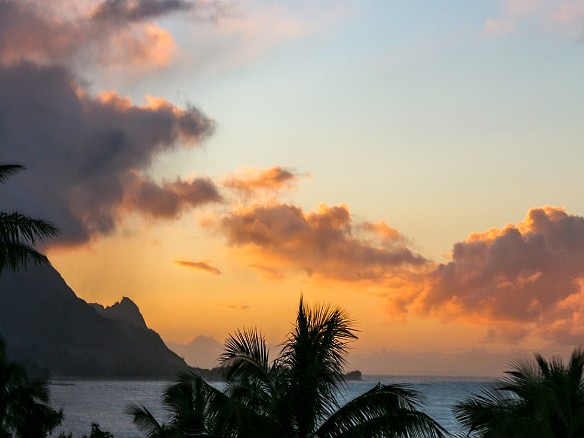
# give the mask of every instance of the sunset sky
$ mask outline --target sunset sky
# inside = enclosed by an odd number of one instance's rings
[[[534,353],[565,354],[584,340],[584,0],[452,0],[448,2],[400,0],[99,0],[0,0],[0,162],[24,164],[28,169],[0,188],[3,212],[12,209],[53,221],[63,232],[43,249],[72,289],[84,300],[110,305],[127,295],[138,304],[148,324],[166,340],[182,344],[203,335],[220,343],[238,327],[259,327],[276,350],[292,324],[301,294],[310,303],[328,303],[346,308],[360,332],[349,365],[370,374],[499,374],[511,359]]]

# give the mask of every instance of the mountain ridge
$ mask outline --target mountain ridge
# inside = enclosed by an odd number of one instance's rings
[[[126,297],[114,305],[106,307],[94,303],[90,304],[79,298],[52,266],[30,266],[26,271],[12,272],[3,272],[0,278],[0,335],[6,343],[8,353],[14,360],[24,364],[26,368],[35,372],[48,372],[55,378],[137,378],[142,379],[175,378],[178,373],[191,369],[182,358],[170,350],[156,332],[148,328],[136,304]]]

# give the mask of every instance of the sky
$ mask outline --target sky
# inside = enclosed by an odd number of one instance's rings
[[[511,361],[534,353],[565,355],[583,342],[584,326],[584,179],[581,172],[584,105],[584,0],[484,0],[464,1],[300,0],[293,2],[270,0],[0,0],[0,162],[24,164],[28,169],[0,188],[2,208],[52,220],[63,232],[41,247],[72,289],[84,300],[110,305],[127,296],[137,303],[149,325],[171,344],[191,344],[209,353],[219,351],[224,339],[238,328],[259,327],[275,353],[292,325],[301,295],[311,305],[329,304],[345,308],[359,332],[348,366],[372,374],[499,375]],[[202,353],[199,366],[213,366],[213,359]]]

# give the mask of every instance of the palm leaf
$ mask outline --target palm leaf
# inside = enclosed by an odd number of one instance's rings
[[[59,229],[50,222],[38,219],[34,219],[17,212],[11,213],[0,212],[0,242],[7,242],[16,243],[25,242],[34,245],[39,241],[55,236],[59,233]]]
[[[26,266],[30,263],[41,264],[49,264],[47,257],[36,251],[33,247],[37,242],[46,238],[55,236],[60,230],[49,222],[43,220],[33,219],[18,213],[4,213],[0,212],[0,273],[5,269],[16,270],[18,266]]]
[[[131,416],[134,423],[140,432],[145,433],[148,438],[165,438],[171,436],[166,433],[165,428],[161,425],[151,412],[143,405],[131,405],[126,408],[125,413]]]
[[[10,269],[14,271],[20,266],[26,267],[30,262],[39,265],[44,263],[49,264],[47,257],[39,253],[31,247],[25,245],[5,244],[0,243],[0,273],[5,269]]]
[[[314,431],[319,423],[337,409],[336,396],[338,389],[344,382],[344,374],[349,345],[356,338],[355,331],[352,327],[353,322],[340,307],[322,306],[312,308],[305,306],[301,297],[295,329],[288,335],[276,364],[288,370],[290,379],[289,402],[293,408],[299,436],[307,436]]]
[[[8,165],[0,165],[0,183],[4,183],[8,178],[8,177],[17,173],[23,170],[25,170],[25,167],[21,165],[17,165],[12,164]]]
[[[347,403],[326,420],[316,432],[316,436],[323,438],[344,437],[362,438],[389,437],[440,437],[445,436],[445,430],[436,422],[427,415],[419,410],[421,397],[418,392],[404,385],[384,385],[378,384],[367,392]]]

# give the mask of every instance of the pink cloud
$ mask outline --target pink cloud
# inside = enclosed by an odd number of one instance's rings
[[[98,2],[87,2],[79,0],[67,2],[59,1],[48,2],[40,0],[0,0],[0,62],[5,65],[12,65],[24,59],[44,64],[62,63],[81,67],[86,65],[115,66],[121,68],[130,64],[133,69],[156,69],[168,66],[172,61],[176,48],[172,35],[154,21],[177,12],[195,19],[212,19],[221,9],[221,2],[205,2],[186,0],[105,0]]]
[[[299,207],[286,204],[276,204],[267,206],[258,205],[234,211],[222,219],[221,227],[231,246],[249,249],[264,261],[261,265],[278,263],[286,268],[303,271],[307,274],[344,281],[355,281],[366,280],[374,282],[386,282],[400,276],[422,271],[429,266],[428,260],[413,252],[405,246],[403,237],[397,233],[388,232],[389,227],[381,226],[382,234],[377,231],[372,233],[370,224],[363,227],[354,223],[347,207],[343,205],[331,207],[321,205],[317,212],[305,212]]]
[[[428,277],[426,288],[409,308],[428,313],[451,317],[468,318],[492,325],[491,338],[520,339],[529,333],[534,333],[541,337],[563,342],[572,342],[584,334],[582,319],[584,307],[584,218],[570,214],[563,209],[554,206],[530,209],[525,218],[517,224],[472,234],[465,241],[454,244],[451,262],[439,265]]]
[[[504,34],[526,32],[530,31],[559,32],[575,35],[581,35],[584,16],[584,0],[504,0],[501,14],[497,17],[491,17],[485,22],[484,31],[493,34]]]

